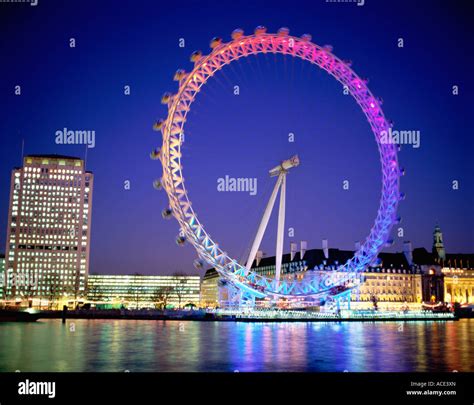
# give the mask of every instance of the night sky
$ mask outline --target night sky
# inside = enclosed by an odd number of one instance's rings
[[[403,240],[431,249],[433,227],[440,224],[448,253],[474,252],[473,115],[472,73],[473,31],[469,15],[460,1],[366,1],[362,7],[352,3],[327,3],[323,0],[289,2],[269,1],[62,1],[40,0],[38,6],[0,3],[0,131],[2,142],[0,158],[0,246],[4,247],[7,224],[9,183],[12,168],[21,164],[22,138],[25,154],[62,154],[84,157],[84,145],[56,145],[55,132],[65,127],[74,130],[96,130],[96,146],[87,151],[87,169],[95,173],[92,221],[91,273],[119,273],[170,274],[177,271],[196,273],[191,263],[196,256],[193,248],[176,246],[177,221],[161,219],[161,210],[167,206],[166,193],[153,190],[152,181],[161,176],[161,163],[149,159],[150,150],[162,143],[160,134],[151,130],[154,120],[167,117],[166,107],[160,103],[162,93],[178,89],[172,77],[178,68],[191,70],[190,54],[197,48],[208,54],[210,38],[218,35],[228,42],[233,29],[240,27],[248,34],[263,23],[270,33],[285,25],[295,37],[309,32],[317,45],[333,44],[336,57],[353,60],[353,68],[360,77],[368,77],[370,91],[384,99],[383,111],[396,130],[418,130],[421,134],[420,148],[404,145],[399,155],[400,165],[406,169],[400,188],[408,197],[399,206],[404,236],[399,238],[394,227],[394,246],[387,250],[401,250]],[[368,122],[356,103],[330,75],[315,66],[288,57],[264,55],[237,61],[217,74],[197,97],[185,127],[186,141],[183,148],[184,173],[189,196],[202,224],[223,249],[241,260],[249,248],[274,183],[267,175],[268,170],[293,154],[300,154],[301,165],[289,173],[287,180],[287,228],[294,228],[294,237],[285,239],[285,251],[289,251],[289,241],[307,240],[309,248],[321,248],[321,238],[328,238],[330,247],[348,249],[367,236],[376,216],[381,188],[379,155]],[[256,194],[217,191],[217,179],[225,176],[258,178]],[[269,256],[275,253],[276,219],[272,218],[262,248]],[[295,142],[288,143],[288,133],[295,133]],[[397,47],[399,37],[404,39],[404,48]],[[454,180],[459,181],[459,190],[451,188]],[[459,86],[459,95],[453,95],[453,85]],[[21,96],[15,95],[16,86],[21,85]],[[349,191],[342,188],[344,181],[349,180]],[[70,48],[70,38],[74,38],[77,46]],[[179,47],[180,37],[186,42],[184,48]],[[132,94],[123,94],[128,84]],[[233,95],[237,84],[241,95]]]

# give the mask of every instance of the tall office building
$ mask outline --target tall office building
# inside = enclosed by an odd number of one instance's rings
[[[4,298],[4,286],[5,268],[5,255],[1,254],[0,255],[0,300],[3,300]]]
[[[81,296],[85,294],[89,263],[91,216],[93,184],[93,173],[85,171],[84,161],[78,158],[58,155],[31,155],[24,158],[23,167],[13,169],[11,177],[10,199],[7,231],[5,284],[7,298],[42,298],[56,300],[61,296]]]

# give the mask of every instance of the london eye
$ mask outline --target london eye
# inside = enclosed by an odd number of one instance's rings
[[[154,129],[162,133],[162,145],[151,153],[151,158],[162,161],[163,176],[154,183],[155,188],[166,190],[170,206],[162,211],[164,218],[174,217],[178,221],[180,231],[175,242],[181,245],[189,242],[197,252],[196,267],[201,267],[206,263],[213,267],[225,281],[239,291],[244,299],[281,299],[294,300],[336,297],[349,291],[360,283],[359,274],[376,260],[379,253],[384,246],[391,243],[390,232],[393,225],[398,221],[397,212],[398,203],[403,197],[399,189],[400,177],[403,173],[399,166],[397,156],[398,145],[391,142],[384,142],[384,136],[392,125],[384,116],[380,100],[372,94],[367,85],[367,81],[362,79],[352,70],[350,62],[341,60],[334,55],[330,46],[319,46],[313,43],[310,35],[291,36],[287,28],[282,28],[276,33],[267,33],[266,27],[258,26],[252,35],[245,35],[242,29],[233,30],[230,42],[225,42],[219,38],[212,39],[210,46],[212,51],[206,56],[198,50],[191,55],[192,71],[178,70],[173,77],[180,84],[176,93],[164,93],[162,103],[168,106],[168,116],[154,124]],[[362,110],[369,123],[377,145],[381,164],[382,180],[380,203],[374,223],[365,240],[351,258],[339,266],[337,273],[317,274],[306,271],[303,278],[285,279],[280,277],[283,240],[284,209],[286,174],[290,169],[299,165],[299,158],[295,156],[283,162],[270,171],[269,175],[278,178],[263,217],[246,263],[240,263],[229,255],[208,234],[194,211],[183,180],[183,165],[181,147],[184,141],[184,130],[187,116],[197,95],[208,80],[224,67],[241,58],[267,53],[286,55],[309,62],[328,73],[344,86]],[[252,270],[252,266],[272,209],[279,191],[280,195],[275,277],[266,277]]]

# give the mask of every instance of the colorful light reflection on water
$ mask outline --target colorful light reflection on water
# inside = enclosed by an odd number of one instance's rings
[[[0,371],[135,371],[214,371],[239,372],[262,371],[362,372],[377,371],[387,372],[420,371],[473,371],[474,320],[463,320],[456,322],[316,323],[239,323],[112,320],[71,320],[64,326],[60,320],[45,320],[30,324],[8,323],[0,324]],[[75,331],[70,327],[73,322]]]

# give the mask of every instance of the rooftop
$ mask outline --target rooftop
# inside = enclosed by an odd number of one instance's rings
[[[325,267],[338,266],[342,265],[353,256],[354,251],[328,248],[328,258],[325,257],[323,249],[315,249],[307,250],[303,258],[309,270],[317,266],[323,265]],[[383,252],[378,255],[381,264],[373,267],[403,269],[410,269],[411,267],[407,260],[406,255],[402,252]],[[470,268],[474,268],[474,254],[447,254],[444,263],[445,266],[449,265],[456,265],[460,266],[462,260],[462,266]],[[415,266],[428,265],[437,265],[434,255],[424,248],[415,248],[412,253],[413,255],[413,262]],[[265,257],[261,259],[258,266],[253,266],[252,270],[258,270],[266,266],[275,266],[275,256],[271,257]],[[283,255],[282,260],[282,264],[297,262],[301,260],[299,250],[295,255],[292,261],[289,253]],[[205,278],[211,278],[216,275],[216,270],[212,268],[206,271]]]
[[[39,158],[58,159],[78,160],[82,160],[82,159],[77,157],[65,155],[55,154],[31,154],[25,156],[25,160],[27,158]]]

